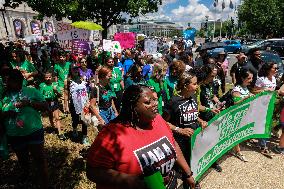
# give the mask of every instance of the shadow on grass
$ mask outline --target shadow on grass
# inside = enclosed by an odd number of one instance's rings
[[[82,178],[82,174],[85,170],[85,162],[83,158],[75,158],[69,157],[72,152],[66,147],[60,148],[46,148],[46,158],[48,163],[49,181],[51,188],[58,189],[68,189],[75,188],[79,183]],[[36,169],[32,166],[29,172],[23,172],[20,167],[14,153],[10,153],[10,158],[5,161],[0,161],[0,188],[9,189],[7,188],[20,189],[35,189],[39,188],[38,183],[38,178],[36,173]]]

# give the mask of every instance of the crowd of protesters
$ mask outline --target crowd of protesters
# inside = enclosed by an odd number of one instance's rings
[[[200,51],[198,56],[194,59],[191,50],[175,44],[171,45],[168,52],[154,55],[147,54],[141,50],[131,49],[124,50],[120,53],[103,52],[100,48],[93,49],[91,55],[77,54],[62,50],[55,44],[39,44],[28,46],[22,42],[0,46],[1,66],[0,88],[1,106],[1,139],[6,137],[9,144],[15,152],[21,167],[25,170],[29,170],[29,152],[33,158],[38,169],[42,188],[46,188],[48,181],[47,165],[44,153],[44,131],[41,113],[47,113],[51,126],[56,130],[59,140],[66,140],[65,131],[67,124],[60,121],[60,117],[70,113],[72,124],[72,138],[78,138],[77,125],[82,124],[82,136],[81,141],[86,147],[90,146],[87,129],[88,125],[81,118],[82,114],[87,107],[96,120],[99,133],[89,151],[87,162],[87,175],[89,179],[97,183],[97,188],[145,188],[140,176],[149,165],[152,157],[147,158],[142,149],[150,151],[158,147],[163,147],[162,153],[163,157],[152,164],[161,170],[166,185],[170,188],[175,188],[177,175],[181,174],[184,181],[184,187],[200,188],[199,184],[194,182],[190,168],[190,138],[198,127],[207,128],[207,122],[226,107],[226,102],[221,99],[226,92],[226,86],[225,79],[230,73],[234,86],[230,92],[234,103],[237,104],[255,94],[265,91],[276,91],[282,96],[284,92],[276,81],[275,75],[278,68],[275,62],[264,63],[260,57],[259,49],[252,50],[249,59],[242,52],[237,57],[237,61],[229,71],[225,52],[220,52],[217,59],[208,57],[206,50]],[[232,153],[242,161],[248,161],[241,152],[240,146],[236,145]],[[270,154],[267,144],[267,140],[259,139],[259,145],[263,154]],[[280,138],[280,143],[274,150],[284,155],[284,134]],[[284,110],[282,110],[279,123],[280,127],[284,126]],[[221,172],[222,168],[216,161],[212,166],[216,171]],[[163,163],[168,163],[166,170],[160,168]],[[174,167],[175,162],[179,168]]]

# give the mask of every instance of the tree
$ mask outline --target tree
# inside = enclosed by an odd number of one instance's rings
[[[63,17],[67,17],[73,21],[86,20],[92,20],[97,23],[102,25],[104,29],[102,33],[103,33],[103,38],[107,38],[107,30],[111,25],[119,23],[126,19],[122,18],[122,14],[130,15],[128,16],[132,17],[136,17],[142,14],[143,15],[147,13],[154,12],[158,11],[158,5],[161,5],[162,0],[6,0],[5,6],[15,7],[24,2],[28,4],[33,10],[39,12],[39,18],[43,18],[45,16],[49,17],[54,16],[58,20],[62,19]]]
[[[246,28],[251,34],[256,35],[262,35],[262,37],[271,36],[278,36],[283,35],[282,30],[283,32],[283,9],[284,5],[283,4],[284,0],[248,0],[244,0],[238,12],[239,21],[243,23],[245,23]]]
[[[181,30],[174,30],[169,33],[169,37],[173,37],[177,36],[178,37],[182,37],[183,35],[183,31]]]

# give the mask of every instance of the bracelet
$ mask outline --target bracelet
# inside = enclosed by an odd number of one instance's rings
[[[176,132],[179,128],[180,127],[175,127],[174,131],[175,130]]]

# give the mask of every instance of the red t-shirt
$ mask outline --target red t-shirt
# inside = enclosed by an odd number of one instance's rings
[[[172,169],[172,168],[176,160],[176,155],[173,136],[172,132],[167,124],[160,115],[157,115],[152,124],[152,128],[148,130],[139,130],[117,123],[110,124],[99,133],[91,147],[88,156],[88,164],[93,167],[100,167],[112,169],[119,171],[119,172],[136,175],[143,175],[143,169],[147,166],[153,166],[158,168],[164,176]],[[110,186],[112,187],[97,184],[96,188],[98,189],[115,188],[115,186]],[[116,186],[116,188],[123,188],[123,186]]]

